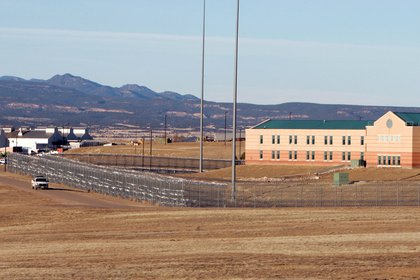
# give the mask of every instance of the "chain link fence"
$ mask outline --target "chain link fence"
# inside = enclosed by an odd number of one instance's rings
[[[315,180],[310,180],[310,182],[286,182],[270,184],[265,185],[256,183],[238,183],[237,198],[236,203],[237,207],[361,207],[384,206],[420,206],[420,184],[415,182],[358,182],[346,185],[338,186],[333,186],[332,183],[322,182]]]
[[[387,182],[357,182],[349,185],[335,186],[328,182],[320,180],[307,180],[301,181],[297,178],[283,181],[267,183],[257,181],[253,182],[237,182],[236,202],[231,200],[231,189],[229,184],[189,180],[140,171],[136,171],[95,165],[56,156],[32,157],[13,153],[9,157],[8,171],[30,175],[46,175],[51,181],[71,186],[77,188],[139,201],[147,201],[157,204],[167,206],[196,207],[350,207],[393,206],[420,206],[420,183],[413,181]]]
[[[62,156],[71,159],[76,159],[81,161],[98,165],[110,166],[127,167],[141,169],[166,169],[189,170],[199,170],[199,159],[197,158],[162,157],[154,156],[133,155],[111,154],[62,154]],[[203,169],[207,170],[211,170],[225,168],[231,166],[232,160],[203,159]],[[237,160],[236,164],[240,165],[244,164],[244,161]]]
[[[221,207],[225,206],[220,202],[225,201],[225,195],[226,185],[218,183],[210,183],[183,179],[143,172],[139,172],[99,166],[75,161],[55,156],[32,157],[14,153],[9,156],[8,169],[11,172],[29,175],[46,175],[51,182],[60,183],[80,189],[130,199],[142,201],[148,201],[155,204],[167,206],[208,207]]]

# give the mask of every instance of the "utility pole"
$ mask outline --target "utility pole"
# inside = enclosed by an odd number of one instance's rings
[[[133,143],[135,150],[135,155],[137,155],[137,147],[138,143],[137,130],[135,130],[135,142]]]
[[[149,169],[151,169],[152,165],[152,149],[153,135],[152,128],[150,131],[150,150],[149,152],[150,156],[149,165]]]
[[[164,120],[164,142],[166,143],[164,143],[166,146],[167,142],[167,116],[165,113]]]
[[[227,111],[225,111],[224,114],[224,144],[226,147],[226,141],[227,125],[227,121],[226,117]]]
[[[206,5],[206,0],[203,0],[203,13],[202,34],[202,68],[201,79],[202,77],[201,84],[201,97],[200,106],[201,110],[200,115],[200,145],[199,172],[202,173],[203,171],[203,140],[204,134],[203,129],[204,99],[204,86],[205,58],[205,27]]]
[[[242,139],[241,141],[242,137],[242,130],[243,129],[239,128],[239,153],[238,160],[241,160],[241,147]]]
[[[237,8],[236,29],[235,52],[234,83],[233,106],[233,116],[232,147],[232,202],[236,205],[236,161],[235,157],[236,153],[236,128],[237,106],[237,92],[238,70],[238,56],[239,22],[239,10],[240,0],[237,0]]]
[[[144,169],[144,164],[145,148],[145,137],[143,134],[142,139],[142,147],[143,145],[142,150],[142,166]]]
[[[4,158],[5,162],[4,163],[4,172],[7,172],[7,168],[6,165],[8,164],[7,153],[6,144],[5,142],[4,151]]]

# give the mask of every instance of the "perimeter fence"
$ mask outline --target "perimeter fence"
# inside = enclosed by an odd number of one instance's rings
[[[415,182],[355,182],[351,184],[340,186],[334,186],[330,183],[313,180],[309,184],[308,181],[300,182],[279,182],[272,184],[250,183],[243,183],[238,185],[236,207],[361,207],[384,206],[420,206],[420,184]]]
[[[132,171],[94,165],[63,158],[56,156],[45,156],[41,157],[27,156],[15,153],[8,156],[8,170],[11,172],[35,176],[36,175],[46,175],[51,182],[60,183],[80,189],[130,199],[142,201],[148,201],[155,204],[167,206],[210,207],[224,207],[221,202],[226,200],[225,195],[226,185],[218,183],[210,183],[177,178],[150,173]]]
[[[105,194],[167,206],[194,207],[343,207],[386,206],[420,206],[420,183],[415,181],[385,182],[356,182],[348,185],[334,186],[329,182],[321,180],[302,179],[295,175],[292,179],[279,180],[275,182],[262,182],[258,181],[238,182],[236,186],[236,200],[231,200],[231,186],[225,183],[215,183],[184,179],[147,172],[122,169],[122,168],[100,166],[56,156],[33,157],[16,154],[10,154],[8,163],[9,171],[30,175],[46,175],[51,181],[67,185],[84,190],[89,190]]]
[[[73,159],[98,165],[110,166],[127,167],[142,169],[170,169],[199,170],[199,158],[166,157],[135,155],[113,154],[74,154],[68,153],[60,155],[66,158]],[[219,169],[229,167],[233,164],[231,160],[212,159],[203,159],[203,169],[208,170]],[[245,161],[237,160],[235,164],[240,165],[244,164]]]

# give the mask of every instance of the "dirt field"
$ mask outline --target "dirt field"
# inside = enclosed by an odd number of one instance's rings
[[[0,279],[96,279],[100,278],[129,279],[263,279],[420,279],[420,208],[414,207],[386,208],[320,208],[240,209],[176,209],[160,208],[73,190],[53,184],[54,190],[36,191],[29,188],[28,178],[1,174],[0,180]]]

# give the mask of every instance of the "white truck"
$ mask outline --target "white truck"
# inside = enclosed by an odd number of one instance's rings
[[[49,182],[46,176],[40,175],[36,176],[34,176],[31,182],[32,186],[33,187],[31,188],[36,190],[40,188],[43,189],[48,189],[48,184]]]

